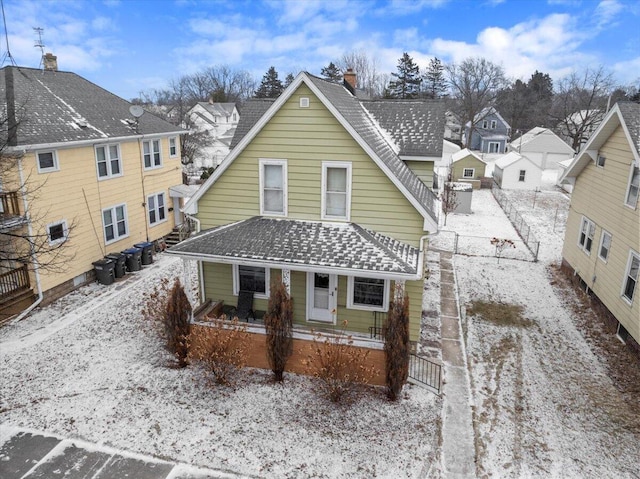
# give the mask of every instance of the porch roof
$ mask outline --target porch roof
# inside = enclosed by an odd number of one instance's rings
[[[419,275],[420,251],[416,248],[353,223],[334,223],[281,219],[256,216],[249,219],[207,230],[172,247],[167,253],[191,259],[215,262],[251,264],[300,270],[319,271],[331,271],[345,275],[414,279]]]

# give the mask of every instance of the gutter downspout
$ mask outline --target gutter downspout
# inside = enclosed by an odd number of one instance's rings
[[[43,294],[41,285],[39,268],[39,264],[32,244],[31,246],[31,253],[36,281],[36,286],[38,297],[35,302],[17,316],[12,322],[17,323],[23,319],[43,301]],[[23,201],[23,205],[28,226],[28,233],[30,237],[33,235],[33,229],[29,213],[28,212],[28,203],[24,191],[22,195]],[[21,188],[24,188],[24,178],[21,158],[18,158],[18,165]]]

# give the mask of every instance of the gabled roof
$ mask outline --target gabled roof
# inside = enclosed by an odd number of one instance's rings
[[[508,167],[521,160],[525,160],[535,166],[539,169],[539,167],[525,156],[518,153],[514,151],[512,151],[501,157],[495,162],[495,166],[501,169],[504,169]]]
[[[231,143],[231,148],[234,148],[247,134],[250,130],[260,119],[273,104],[276,99],[250,99],[243,104],[240,109],[240,118]]]
[[[270,218],[257,216],[249,219],[207,230],[172,247],[168,252],[185,258],[189,257],[220,262],[231,262],[264,266],[269,265],[286,265],[293,269],[329,271],[339,268],[344,275],[346,269],[356,275],[381,276],[409,279],[419,275],[420,254],[417,248],[367,229],[353,223],[331,223]]]
[[[474,122],[477,126],[477,123],[492,114],[494,114],[507,128],[511,127],[495,108],[492,106],[485,108],[474,117]],[[470,122],[467,122],[466,126],[470,126]],[[482,130],[480,127],[478,130]]]
[[[556,139],[558,144],[565,146],[568,154],[573,154],[573,149],[563,140],[558,136],[551,130],[547,128],[539,127],[535,127],[530,130],[519,137],[510,142],[510,145],[516,149],[520,150],[524,146],[543,136],[552,136]]]
[[[454,163],[460,160],[469,156],[471,156],[483,163],[486,164],[487,162],[482,159],[482,158],[472,151],[467,148],[466,148],[454,153],[451,157],[451,162]]]
[[[88,143],[116,138],[135,137],[158,134],[185,133],[182,129],[148,112],[142,115],[136,123],[129,109],[132,104],[74,73],[59,71],[45,71],[38,69],[9,66],[0,69],[0,109],[8,114],[10,122],[15,120],[19,124],[16,135],[10,146],[28,148],[44,145],[68,144],[69,142]],[[6,106],[15,104],[15,112]]]
[[[220,117],[225,116],[231,116],[236,106],[236,104],[232,102],[217,102],[213,103],[205,102],[198,102],[197,104],[211,115]]]
[[[590,161],[595,161],[599,150],[618,127],[622,126],[624,132],[631,149],[636,166],[640,166],[640,104],[633,102],[617,102],[602,121],[599,126],[582,148],[569,167],[565,171],[560,180],[561,183],[567,178],[576,178]]]
[[[350,134],[412,204],[425,220],[425,229],[437,232],[436,207],[436,196],[406,165],[398,156],[399,146],[394,144],[390,134],[384,130],[363,105],[362,101],[353,96],[343,85],[329,82],[302,71],[285,90],[266,110],[257,122],[241,137],[240,124],[236,133],[239,139],[233,141],[234,148],[185,208],[190,208],[224,172],[227,168],[302,83],[308,86],[324,105]],[[243,110],[241,117],[250,115]],[[258,104],[256,111],[265,105]],[[242,128],[250,126],[245,123]]]

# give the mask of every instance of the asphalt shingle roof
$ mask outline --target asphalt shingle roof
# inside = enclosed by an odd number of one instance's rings
[[[640,103],[625,101],[617,104],[629,132],[632,141],[638,153],[640,153]]]
[[[249,219],[205,231],[171,248],[170,254],[221,257],[266,263],[348,269],[355,273],[360,272],[414,275],[418,273],[419,249],[352,223],[341,224],[259,217],[254,217]]]
[[[81,77],[74,73],[59,71],[45,71],[38,69],[9,66],[0,69],[0,108],[4,116],[7,112],[7,105],[15,104],[17,120],[19,124],[15,146],[103,139],[132,136],[140,134],[157,134],[179,132],[180,128],[148,112],[139,117],[137,132],[133,118],[129,111],[130,103]]]
[[[239,109],[240,117],[230,147],[234,148],[259,120],[269,108],[273,105],[274,99],[250,99],[243,104]]]

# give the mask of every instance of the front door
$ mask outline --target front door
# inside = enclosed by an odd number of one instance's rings
[[[307,273],[307,317],[309,321],[317,321],[331,323],[335,324],[336,317],[337,293],[337,276],[323,273]]]

